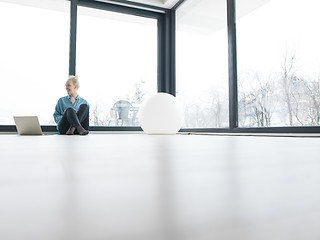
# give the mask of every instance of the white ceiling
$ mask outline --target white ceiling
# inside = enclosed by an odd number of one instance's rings
[[[221,10],[221,6],[226,4],[226,0],[186,0],[181,4],[184,5],[189,5],[196,6],[198,12],[206,12],[210,10],[212,15],[212,9],[216,9],[216,13]],[[238,15],[240,15],[245,14],[248,10],[252,10],[262,5],[267,2],[272,1],[270,0],[236,0],[237,9],[238,11]],[[149,5],[161,7],[166,8],[171,8],[180,0],[129,0],[127,1],[141,3]]]
[[[199,33],[210,34],[221,29],[226,27],[226,0],[186,0],[178,7],[177,16],[178,29],[184,31],[198,32]],[[67,11],[66,4],[68,4],[68,0],[0,0],[0,2],[7,2],[36,7],[58,10]],[[272,0],[237,0],[237,18],[244,16]],[[135,2],[165,8],[171,8],[180,0],[128,0],[128,2]],[[95,1],[110,2],[117,2],[114,0],[97,0]]]
[[[183,4],[179,6],[177,13],[177,26],[179,30],[191,32],[196,32],[206,34],[210,34],[221,29],[226,27],[227,23],[227,9],[226,0],[186,0]],[[258,8],[273,0],[236,0],[236,14],[238,19],[248,14]]]
[[[209,15],[221,15],[221,13],[225,14],[224,9],[225,11],[226,0],[185,0],[180,7],[193,12],[198,16]],[[237,0],[237,12],[238,16],[243,15],[262,5],[272,0]],[[49,8],[56,3],[65,3],[69,0],[0,0],[0,2],[4,2],[13,3],[38,7],[45,7]],[[126,0],[129,2],[135,2],[169,9],[173,7],[180,0]],[[96,0],[94,1],[111,2],[117,2],[114,0]]]
[[[134,2],[146,4],[148,5],[171,9],[179,0],[128,0],[128,2]],[[35,6],[39,6],[40,4],[40,7],[46,5],[50,4],[50,2],[66,2],[69,0],[0,0],[0,2],[4,2],[15,3],[24,5]],[[95,1],[109,2],[108,0],[97,0]],[[116,1],[112,0],[111,1],[109,1],[114,3]]]
[[[184,31],[201,33],[206,34],[210,34],[219,30],[226,27],[227,23],[227,0],[186,0],[179,6],[176,17],[178,25],[177,26],[179,30]],[[236,9],[237,19],[238,19],[248,14],[258,8],[273,0],[236,0]],[[133,2],[137,2],[160,7],[167,8],[171,8],[180,0],[127,0]],[[108,0],[101,0],[106,1]]]
[[[164,8],[169,8],[169,9],[173,7],[179,0],[129,0],[132,2],[136,2],[150,5]]]

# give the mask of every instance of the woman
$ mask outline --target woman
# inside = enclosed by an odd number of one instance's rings
[[[57,128],[60,134],[73,135],[75,134],[86,135],[90,132],[88,131],[89,127],[89,106],[86,100],[80,97],[77,93],[79,86],[78,76],[70,76],[65,85],[68,95],[59,99],[56,105],[54,114],[53,114],[55,122],[57,123]]]

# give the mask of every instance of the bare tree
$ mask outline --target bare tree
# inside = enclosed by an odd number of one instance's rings
[[[284,94],[284,101],[286,105],[289,119],[289,125],[293,127],[293,96],[294,94],[293,83],[295,76],[294,72],[295,62],[295,54],[292,54],[290,57],[287,51],[283,58],[283,62],[281,75],[281,79],[282,87]]]
[[[255,126],[260,127],[266,127],[270,126],[272,117],[274,110],[274,104],[273,100],[274,96],[275,88],[274,82],[270,80],[263,82],[260,78],[259,74],[255,72],[254,79],[259,85],[253,89],[249,91],[244,90],[240,81],[240,84],[241,87],[239,93],[240,98],[239,101],[241,117],[245,117],[247,119],[243,121],[243,125],[249,119],[249,127]]]
[[[239,126],[243,127],[246,126],[248,125],[246,124],[248,115],[247,110],[247,95],[246,91],[243,86],[244,82],[243,82],[242,78],[238,77],[238,111],[239,117],[238,115],[239,121]]]
[[[303,79],[301,80],[303,83],[305,87],[305,93],[307,98],[308,106],[305,112],[307,113],[310,120],[309,125],[320,125],[320,80],[318,77],[317,79],[313,81],[309,81],[309,82]]]
[[[220,128],[225,126],[223,125],[227,125],[228,121],[227,117],[228,107],[228,101],[226,96],[225,98],[223,93],[222,95],[218,90],[214,89],[210,92],[211,101],[208,105],[208,109],[205,109],[206,114],[205,119],[207,120],[205,126],[206,127],[211,127]]]
[[[141,81],[134,83],[134,91],[132,96],[127,96],[127,100],[131,103],[134,104],[140,104],[142,103],[144,99],[145,93],[143,90],[143,86],[145,83],[145,81],[141,80]]]
[[[184,110],[184,114],[185,118],[184,117],[185,125],[188,128],[192,128],[203,127],[201,124],[203,117],[202,119],[201,113],[202,111],[199,104],[189,104],[185,106]]]
[[[301,76],[297,75],[297,69],[296,65],[297,61],[295,54],[289,54],[286,52],[283,58],[283,62],[280,73],[275,79],[277,81],[261,81],[258,72],[254,75],[249,74],[243,78],[254,84],[258,82],[258,86],[244,88],[242,78],[244,77],[239,78],[239,120],[240,126],[250,126],[267,127],[271,125],[273,118],[275,123],[280,122],[282,125],[285,121],[289,126],[304,125],[320,125],[320,78],[311,80],[308,81]]]
[[[98,106],[96,105],[94,106],[93,106],[91,111],[90,118],[91,122],[95,125],[93,126],[99,126],[99,121]]]
[[[99,109],[99,106],[96,104],[91,107],[90,120],[93,124],[95,126],[106,126],[110,124],[111,119],[107,116],[106,117],[104,113],[103,115]]]

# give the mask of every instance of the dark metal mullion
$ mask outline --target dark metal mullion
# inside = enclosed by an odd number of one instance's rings
[[[169,29],[169,56],[168,56],[170,63],[169,61],[170,67],[170,72],[169,77],[170,77],[169,81],[170,85],[169,84],[170,89],[170,93],[174,96],[176,96],[176,11],[174,10],[170,10],[168,13],[170,18]]]
[[[175,81],[175,11],[169,10],[164,15],[164,16],[159,19],[158,24],[158,92],[165,92],[171,94],[175,96],[176,92]]]
[[[169,37],[170,32],[169,27],[170,29],[170,16],[167,12],[164,17],[163,29],[164,33],[163,44],[164,47],[163,52],[163,62],[164,66],[163,73],[163,80],[162,78],[163,83],[163,87],[162,92],[171,93],[170,84],[170,60],[169,56],[170,50],[170,35]]]
[[[166,61],[166,56],[167,46],[166,37],[167,39],[166,32],[166,17],[164,14],[158,21],[158,74],[157,79],[158,84],[157,88],[158,92],[168,92],[167,87],[166,78],[167,80],[166,74],[167,70]]]
[[[110,2],[114,2],[112,3],[120,5],[123,4],[129,5],[135,7],[139,7],[148,9],[150,12],[150,10],[161,11],[165,12],[168,9],[164,8],[155,6],[142,3],[129,1],[127,0],[107,0]]]
[[[198,128],[182,129],[178,132],[184,132],[191,133],[189,132],[202,133],[246,133],[250,134],[261,133],[266,133],[270,134],[275,133],[286,133],[291,134],[298,133],[302,134],[303,133],[320,133],[320,127],[316,126],[310,126],[308,127],[279,127],[257,128],[237,128],[233,129],[227,128]],[[114,126],[110,127],[108,126],[98,127],[94,126],[90,126],[90,131],[142,131],[141,127],[120,127]],[[16,132],[16,125],[0,125],[0,132]],[[57,132],[56,126],[41,125],[41,127],[43,132]],[[311,134],[310,137],[314,137]]]
[[[164,41],[163,43],[164,35],[163,27],[164,23],[164,18],[163,16],[159,18],[157,24],[157,60],[157,90],[158,92],[162,92],[162,89],[164,89],[163,78],[164,80],[163,72],[164,74],[164,64],[163,57]]]
[[[252,128],[233,128],[235,129],[227,128],[185,128],[180,130],[180,132],[186,132],[205,133],[247,133],[254,134],[267,133],[265,134],[282,133],[292,134],[299,133],[320,133],[320,127],[318,126],[307,126],[305,127],[270,127],[256,128],[258,127]],[[312,135],[309,136],[312,137]]]
[[[77,8],[78,0],[71,0],[70,3],[70,33],[69,56],[69,75],[75,75],[76,73],[76,43],[77,23]]]
[[[238,99],[237,76],[237,72],[236,37],[236,17],[235,4],[235,0],[227,0],[227,15],[228,37],[228,57],[229,79],[229,128],[234,129],[238,127]]]
[[[140,9],[132,7],[120,5],[110,3],[100,2],[89,0],[77,0],[78,2],[78,6],[88,7],[103,10],[120,13],[133,15],[143,17],[153,18],[157,19],[164,14],[156,12]]]
[[[175,10],[185,1],[187,0],[179,0],[172,8],[171,10]]]

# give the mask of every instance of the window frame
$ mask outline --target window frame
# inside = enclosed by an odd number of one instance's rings
[[[173,57],[170,53],[175,51],[174,43],[175,43],[174,35],[175,31],[175,12],[172,10],[134,2],[126,1],[116,1],[102,2],[91,0],[70,0],[70,28],[69,51],[69,75],[76,75],[76,47],[77,25],[77,10],[78,6],[92,8],[109,11],[132,15],[143,17],[152,18],[157,20],[157,91],[169,93],[175,96],[175,71],[175,61]],[[90,131],[142,131],[141,127],[94,126],[90,126]],[[16,128],[15,125],[0,125],[0,132],[15,132]],[[56,126],[41,125],[42,130],[45,132],[57,132]]]
[[[69,74],[76,75],[76,39],[77,17],[77,6],[81,6],[94,8],[156,19],[158,20],[158,36],[157,51],[158,55],[157,62],[157,91],[171,94],[175,96],[176,92],[176,83],[175,68],[176,64],[175,51],[176,11],[186,0],[180,0],[170,9],[162,8],[135,2],[120,0],[110,0],[108,2],[100,2],[92,0],[70,0],[70,37],[69,60]],[[272,127],[256,128],[239,128],[238,123],[238,94],[237,71],[237,52],[236,29],[236,0],[226,0],[227,8],[228,48],[229,94],[229,128],[183,128],[179,132],[220,133],[320,133],[320,126]],[[93,126],[89,130],[96,131],[142,131],[141,127],[113,127]],[[17,128],[13,125],[0,125],[0,132],[15,132]],[[42,126],[43,132],[56,132],[56,126]]]
[[[320,133],[320,126],[309,126],[281,127],[247,128],[243,128],[238,126],[238,90],[237,67],[237,51],[236,28],[236,0],[226,0],[227,8],[227,14],[228,48],[228,60],[229,82],[229,128],[184,128],[179,131],[181,132],[212,133],[280,133]],[[180,0],[172,10],[176,10],[182,3],[188,0]]]

